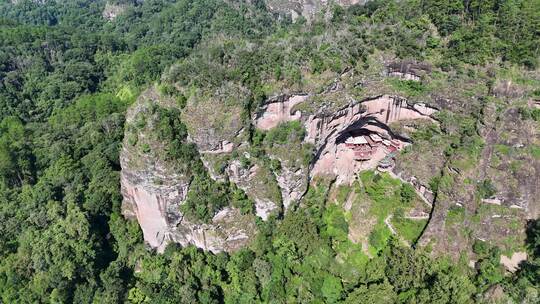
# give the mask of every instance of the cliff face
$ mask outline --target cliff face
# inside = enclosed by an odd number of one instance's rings
[[[308,20],[309,20],[315,16],[318,13],[328,8],[330,3],[332,3],[343,6],[349,6],[355,4],[364,4],[368,0],[339,0],[335,1],[319,0],[268,0],[266,1],[268,8],[272,11],[277,12],[286,15],[291,16],[294,21],[300,16],[302,16]]]
[[[311,115],[306,121],[307,136],[306,140],[314,143],[317,148],[316,157],[312,167],[311,176],[329,176],[337,179],[338,184],[351,183],[355,177],[356,173],[363,170],[376,168],[378,164],[387,154],[381,148],[367,161],[359,162],[355,161],[353,151],[346,147],[345,141],[347,137],[356,134],[376,134],[385,139],[399,142],[401,146],[408,144],[407,140],[394,134],[389,125],[397,121],[423,119],[434,123],[434,120],[429,116],[437,111],[422,104],[409,105],[406,100],[395,96],[384,95],[375,98],[353,103],[342,109],[328,115],[320,114]]]
[[[255,231],[253,217],[248,215],[242,215],[236,208],[225,208],[216,214],[208,225],[191,221],[184,217],[179,207],[184,203],[190,187],[191,177],[187,174],[183,174],[181,167],[190,164],[178,164],[163,158],[162,154],[164,149],[163,143],[152,136],[151,130],[157,122],[152,115],[152,109],[156,107],[170,107],[172,102],[160,96],[155,89],[151,89],[141,95],[137,101],[129,110],[126,117],[126,134],[120,157],[122,169],[121,180],[121,186],[123,197],[123,213],[127,218],[136,218],[142,229],[145,241],[152,247],[162,252],[168,243],[173,242],[179,243],[184,246],[191,244],[203,249],[215,252],[235,250],[246,245]],[[147,118],[145,123],[140,122],[141,117]],[[133,136],[137,137],[137,142],[133,143]]]
[[[287,142],[273,145],[269,151],[269,156],[280,163],[280,170],[269,170],[265,164],[250,156],[240,117],[241,110],[233,104],[222,105],[223,109],[215,111],[217,101],[211,99],[191,101],[182,113],[182,121],[186,122],[189,134],[188,139],[197,145],[204,164],[214,179],[224,181],[229,180],[245,192],[254,202],[254,214],[265,220],[284,211],[295,202],[299,202],[307,189],[308,181],[317,176],[337,178],[340,183],[350,183],[359,170],[375,168],[385,154],[376,155],[370,162],[356,162],[342,139],[352,132],[370,132],[389,139],[397,139],[387,124],[404,119],[429,119],[434,110],[420,105],[410,105],[400,97],[382,96],[360,102],[353,102],[344,108],[329,113],[321,112],[308,115],[294,108],[308,100],[308,95],[284,95],[269,100],[253,118],[253,124],[261,130],[269,131],[291,121],[299,121],[306,134],[304,142]],[[126,217],[137,219],[142,229],[145,239],[150,246],[162,251],[168,243],[175,242],[185,245],[192,244],[198,247],[216,252],[234,250],[247,244],[255,232],[253,216],[243,215],[235,208],[227,207],[216,213],[210,223],[204,224],[187,219],[180,211],[190,188],[191,176],[183,172],[188,164],[177,164],[163,157],[167,145],[154,137],[152,130],[160,122],[154,118],[155,107],[174,108],[174,102],[158,94],[155,89],[150,89],[141,96],[128,112],[126,134],[121,156],[122,173],[121,180],[124,199],[123,210]],[[310,165],[303,160],[302,153],[305,146],[314,146],[315,158]],[[133,143],[134,136],[138,140]]]
[[[189,185],[185,184],[177,184],[171,189],[139,184],[130,180],[129,174],[124,169],[121,180],[122,193],[124,198],[123,205],[123,214],[128,218],[136,219],[142,229],[144,238],[150,247],[155,248],[162,253],[168,243],[175,242],[184,246],[191,245],[217,253],[223,251],[233,251],[246,246],[252,236],[255,227],[251,218],[240,214],[239,210],[232,208],[225,208],[215,215],[210,224],[203,224],[190,221],[184,218],[179,209],[186,195]],[[140,176],[145,180],[149,176]]]
[[[237,159],[230,162],[226,172],[231,181],[251,196],[255,203],[255,209],[256,215],[260,217],[264,220],[268,219],[269,215],[279,213],[279,201],[268,192],[268,187],[264,182],[271,173],[267,170],[259,165],[255,164],[249,167],[244,167]]]
[[[187,219],[180,210],[190,188],[191,176],[182,173],[182,165],[169,162],[153,151],[165,150],[162,142],[153,140],[150,130],[157,122],[150,119],[145,126],[137,130],[139,142],[134,145],[129,140],[140,115],[149,116],[149,103],[165,107],[176,107],[152,89],[142,95],[128,112],[126,136],[121,156],[122,170],[121,180],[125,215],[138,220],[148,245],[162,251],[169,242],[191,245],[214,252],[235,250],[246,246],[256,233],[254,215],[266,220],[272,216],[286,215],[286,210],[303,198],[311,181],[321,178],[336,181],[335,185],[349,187],[357,178],[359,171],[377,169],[384,159],[395,158],[395,167],[391,168],[391,175],[413,185],[422,200],[405,215],[410,219],[428,222],[417,244],[431,247],[434,253],[469,251],[475,239],[489,240],[509,252],[518,252],[516,248],[506,246],[512,239],[524,237],[523,227],[526,219],[538,217],[538,162],[529,151],[538,145],[538,132],[533,123],[521,120],[517,109],[511,107],[501,112],[491,103],[482,110],[483,119],[477,135],[485,144],[476,152],[459,151],[449,157],[445,150],[456,139],[438,132],[413,142],[409,136],[418,130],[436,129],[445,122],[433,119],[438,110],[422,103],[412,103],[398,96],[382,95],[358,101],[352,100],[347,105],[337,109],[313,104],[315,94],[283,95],[268,100],[251,118],[252,126],[267,135],[292,123],[300,128],[305,136],[280,142],[262,143],[269,159],[258,158],[249,140],[239,104],[224,104],[211,99],[190,101],[181,114],[189,133],[188,139],[196,145],[206,168],[215,180],[231,182],[244,191],[254,203],[253,216],[229,206],[220,209],[206,225]],[[346,142],[351,138],[372,136],[391,143],[397,150],[410,146],[409,152],[400,154],[379,148],[367,160],[359,161],[355,151]],[[351,193],[344,207],[354,213],[351,241],[366,243],[370,223],[368,218],[362,219],[363,206]],[[478,198],[478,186],[489,179],[496,191],[488,197]],[[437,197],[430,189],[433,178],[441,179]],[[307,150],[314,154],[309,163],[303,156]],[[148,142],[151,152],[140,150]],[[388,218],[386,224],[391,227],[392,218]],[[269,161],[280,165],[269,165]]]
[[[258,129],[265,130],[271,129],[277,126],[281,123],[301,119],[301,112],[296,109],[293,113],[293,108],[300,103],[304,102],[308,97],[308,95],[280,95],[270,99],[261,107],[254,119],[254,124]]]
[[[457,258],[460,253],[468,252],[472,259],[475,255],[469,250],[476,240],[486,241],[497,246],[507,252],[514,252],[518,260],[524,258],[525,223],[529,219],[536,219],[539,215],[539,207],[540,161],[529,151],[538,145],[540,138],[535,121],[522,119],[519,111],[510,104],[506,108],[488,101],[482,110],[482,123],[478,128],[479,138],[482,142],[481,150],[471,153],[456,153],[449,158],[441,169],[441,178],[445,182],[440,188],[434,206],[431,218],[419,242],[421,245],[430,246],[436,254],[445,253]],[[514,269],[515,261],[510,263],[508,258],[504,256],[508,269]]]

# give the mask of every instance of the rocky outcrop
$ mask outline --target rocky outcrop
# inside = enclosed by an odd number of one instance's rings
[[[255,227],[248,215],[241,215],[237,209],[226,208],[217,213],[213,218],[210,224],[202,224],[189,221],[182,216],[179,208],[185,197],[189,184],[179,184],[174,187],[159,187],[135,183],[130,179],[129,174],[123,173],[121,180],[122,193],[124,198],[123,205],[123,214],[128,218],[132,218],[137,220],[143,232],[144,239],[150,247],[155,248],[162,253],[168,243],[175,242],[184,246],[191,245],[214,252],[233,251],[246,245],[252,236]]]
[[[279,96],[268,100],[261,108],[254,118],[254,123],[257,128],[263,130],[268,130],[277,126],[281,123],[301,119],[301,113],[299,110],[292,112],[295,105],[305,101],[308,97],[308,95],[281,95]]]
[[[162,252],[168,243],[175,242],[185,246],[192,244],[200,248],[214,252],[227,251],[232,251],[246,246],[256,231],[253,215],[242,215],[238,209],[227,207],[215,214],[210,223],[205,224],[191,221],[184,217],[180,208],[186,198],[190,186],[191,176],[181,173],[187,164],[178,164],[163,157],[164,145],[158,139],[152,136],[151,129],[156,123],[151,109],[157,106],[167,106],[167,102],[152,88],[141,95],[137,101],[128,111],[126,117],[126,134],[120,157],[122,170],[121,175],[121,189],[123,197],[122,212],[128,218],[132,218],[137,220],[143,232],[144,239],[149,246]],[[147,122],[136,122],[141,117],[146,118]],[[139,139],[135,143],[130,139],[134,136]]]
[[[214,179],[233,182],[255,202],[255,214],[265,220],[272,214],[278,214],[295,202],[300,200],[306,191],[309,179],[321,175],[330,175],[340,183],[349,183],[359,170],[374,168],[385,155],[382,151],[367,162],[355,162],[351,150],[344,146],[344,137],[351,132],[372,132],[389,139],[400,140],[387,125],[403,119],[429,119],[435,110],[422,104],[411,105],[401,98],[392,96],[381,96],[359,102],[352,102],[347,106],[332,113],[321,111],[309,116],[293,110],[295,106],[306,101],[307,95],[282,95],[268,101],[252,119],[256,127],[263,130],[269,130],[287,121],[300,120],[306,129],[305,141],[274,145],[269,156],[281,164],[279,169],[271,171],[256,158],[251,158],[241,142],[242,126],[240,122],[241,109],[233,104],[225,105],[202,100],[188,104],[182,115],[182,121],[186,122],[189,134],[188,140],[194,142],[198,148],[204,165]],[[184,245],[192,244],[203,249],[215,252],[235,250],[247,244],[255,231],[253,216],[243,215],[238,210],[228,207],[217,213],[209,224],[198,223],[185,218],[180,210],[186,198],[192,176],[180,172],[189,172],[187,164],[177,164],[162,156],[166,143],[162,143],[151,133],[151,129],[158,124],[154,117],[155,107],[175,107],[174,102],[164,99],[153,88],[142,95],[127,113],[127,124],[125,140],[121,155],[122,174],[123,212],[126,217],[137,219],[143,231],[145,240],[150,246],[162,251],[168,243],[175,242]],[[305,145],[315,146],[316,156],[310,168],[304,160]],[[243,150],[242,161],[232,153],[236,149]],[[147,118],[146,122],[137,121],[142,117]],[[216,112],[216,107],[224,108]]]
[[[172,239],[170,223],[175,221],[175,219],[182,216],[178,212],[180,204],[186,197],[189,185],[187,181],[173,176],[168,176],[168,183],[165,185],[156,185],[151,182],[156,176],[148,171],[140,171],[138,172],[123,170],[121,177],[121,191],[124,198],[122,208],[123,215],[129,218],[136,219],[141,227],[145,240],[151,247],[156,248],[160,251],[163,251],[165,247]],[[123,168],[127,167],[129,160],[126,152],[122,152],[121,160]]]
[[[394,134],[388,125],[396,121],[405,120],[423,119],[434,121],[430,116],[437,110],[422,104],[409,105],[403,98],[384,95],[375,98],[353,103],[342,109],[330,114],[316,114],[309,117],[306,121],[307,136],[306,140],[315,144],[317,148],[316,158],[313,164],[310,176],[327,176],[336,177],[338,183],[349,183],[353,180],[355,173],[361,170],[376,168],[379,161],[383,159],[387,154],[380,148],[369,161],[359,162],[354,161],[354,152],[345,146],[345,139],[349,134],[357,132],[375,133],[386,139],[398,141],[402,145],[407,145],[406,140]]]
[[[438,110],[421,103],[412,105],[409,105],[405,99],[394,96],[385,95],[359,102],[353,102],[344,108],[332,113],[321,113],[310,116],[306,122],[307,137],[306,140],[321,145],[329,140],[329,136],[335,135],[355,126],[356,123],[363,119],[365,121],[372,121],[374,125],[378,125],[383,128],[383,124],[387,126],[389,124],[401,120],[426,119],[434,121],[430,116]]]
[[[335,1],[319,0],[292,0],[294,1],[286,0],[267,0],[266,2],[268,7],[271,11],[290,16],[294,21],[300,16],[302,16],[308,20],[312,19],[316,14],[320,12],[329,7],[330,2],[331,3],[343,6],[349,6],[355,4],[364,4],[368,0],[339,0]]]
[[[501,255],[500,260],[500,262],[508,271],[513,272],[517,271],[519,268],[519,264],[524,261],[527,260],[527,253],[525,252],[515,252],[509,257],[505,255]]]
[[[498,247],[507,252],[519,252],[525,241],[525,227],[527,220],[537,218],[539,214],[539,182],[540,162],[533,154],[531,148],[539,145],[538,127],[533,121],[523,120],[516,109],[510,105],[505,109],[495,102],[486,102],[482,110],[482,116],[478,125],[478,141],[475,154],[469,151],[455,153],[447,160],[441,171],[441,180],[446,181],[439,184],[432,213],[428,224],[419,241],[419,245],[430,246],[435,254],[448,254],[458,259],[459,253],[466,252],[471,256],[475,255],[470,250],[476,240],[482,240]],[[510,262],[509,270],[515,269]]]
[[[103,18],[108,19],[106,20],[112,21],[118,16],[124,12],[127,8],[127,5],[118,4],[114,4],[107,2],[104,9],[102,13]]]
[[[297,167],[290,167],[284,166],[283,171],[276,176],[281,189],[285,208],[289,206],[291,202],[299,199],[305,191],[307,184],[301,176],[308,173],[310,178],[317,176],[329,176],[337,179],[338,184],[343,183],[350,183],[354,178],[356,172],[363,170],[376,168],[379,161],[383,159],[387,153],[381,150],[368,161],[358,163],[354,159],[354,152],[345,146],[345,139],[350,133],[359,132],[375,133],[386,139],[398,141],[401,146],[407,145],[406,141],[393,133],[388,125],[396,121],[422,119],[435,122],[431,117],[437,110],[424,104],[410,104],[404,99],[399,97],[384,95],[358,102],[352,102],[345,107],[329,113],[321,110],[317,113],[307,116],[298,111],[293,114],[291,110],[299,103],[304,102],[307,96],[288,96],[284,95],[270,100],[265,104],[254,118],[254,123],[257,128],[264,130],[268,130],[276,127],[281,123],[293,120],[302,120],[306,130],[305,142],[315,145],[316,155],[309,173]]]
[[[182,121],[187,125],[190,140],[196,144],[198,149],[201,153],[211,153],[218,154],[231,152],[237,143],[240,143],[238,138],[241,137],[244,125],[242,117],[244,98],[250,94],[243,88],[229,84],[224,84],[222,88],[212,94],[194,94],[188,101],[186,107],[182,113]]]
[[[281,190],[283,205],[284,209],[286,210],[290,207],[293,202],[299,201],[307,190],[307,186],[308,180],[307,181],[308,171],[306,167],[300,168],[292,168],[285,166],[275,175],[279,186]]]
[[[237,160],[233,160],[229,165],[227,169],[227,173],[231,181],[233,181],[236,185],[247,193],[255,202],[256,215],[265,220],[272,214],[279,212],[279,207],[275,197],[274,199],[270,193],[268,193],[268,186],[265,181],[269,172],[263,168],[256,164],[248,167],[242,166],[241,162]]]
[[[411,61],[402,61],[400,62],[394,62],[387,65],[387,75],[392,77],[396,77],[405,80],[420,81],[422,76],[431,72],[431,66],[427,64],[423,63],[419,63]]]

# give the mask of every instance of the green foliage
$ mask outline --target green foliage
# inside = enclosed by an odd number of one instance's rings
[[[300,121],[290,121],[292,122],[283,123],[267,132],[264,138],[265,143],[271,146],[275,144],[284,144],[290,141],[302,141],[305,135],[305,129],[302,125]]]
[[[475,240],[474,244],[473,245],[473,252],[478,255],[483,257],[487,255],[489,251],[490,246],[489,245],[487,242],[480,240]]]
[[[455,206],[450,207],[446,216],[445,222],[449,225],[458,224],[462,223],[464,221],[465,217],[465,210],[463,207],[457,206],[453,205]]]
[[[247,197],[246,193],[237,187],[233,184],[231,184],[230,187],[230,192],[231,190],[230,196],[232,206],[233,206],[239,209],[244,214],[253,213],[254,208],[255,204],[252,200]]]
[[[395,303],[397,299],[396,294],[393,289],[392,285],[388,284],[388,282],[384,282],[382,283],[375,283],[367,285],[362,285],[351,292],[347,298],[346,297],[345,303],[351,304],[356,303]]]
[[[434,124],[430,124],[426,126],[422,126],[415,131],[412,135],[412,139],[415,141],[428,141],[434,137],[441,134],[442,133],[438,125]]]
[[[447,269],[442,269],[435,273],[432,285],[429,290],[430,303],[472,303],[472,295],[476,292],[476,288],[469,278],[454,267],[451,267]]]
[[[406,248],[393,239],[383,222],[387,215],[411,206],[414,197],[412,188],[371,172],[362,174],[362,194],[376,206],[368,211],[378,219],[369,241],[380,252],[370,260],[360,246],[348,240],[349,227],[341,208],[326,201],[329,184],[322,182],[310,187],[301,205],[281,219],[258,223],[257,238],[249,248],[226,254],[214,254],[170,244],[163,255],[146,250],[137,222],[125,220],[121,212],[119,151],[124,135],[125,110],[139,92],[159,79],[161,93],[173,98],[181,110],[194,92],[216,91],[229,81],[245,88],[244,115],[248,119],[265,95],[281,90],[304,91],[314,76],[337,73],[355,65],[368,66],[367,55],[380,50],[392,52],[400,58],[435,59],[442,68],[451,69],[463,64],[482,65],[501,57],[501,64],[513,63],[533,69],[538,66],[539,12],[537,1],[374,1],[346,8],[334,7],[329,23],[316,18],[309,24],[300,17],[295,24],[274,19],[263,1],[225,2],[219,0],[113,1],[108,3],[125,5],[125,10],[112,22],[101,17],[106,1],[1,1],[0,5],[0,148],[0,302],[5,303],[286,303],[347,302],[471,303],[472,295],[501,283],[517,302],[538,301],[538,221],[529,226],[529,259],[515,276],[504,278],[496,248],[473,248],[480,257],[478,272],[470,276],[452,267],[441,267],[421,252]],[[205,171],[195,146],[187,141],[187,127],[181,122],[179,110],[154,107],[126,127],[128,145],[167,159],[193,180],[183,210],[186,216],[208,222],[221,207],[232,204],[244,213],[253,212],[253,202],[237,187],[212,180]],[[289,122],[264,134],[255,130],[250,141],[264,159],[265,148],[303,141],[306,132],[300,122]],[[463,120],[459,126],[462,137],[454,149],[465,149],[474,161],[482,147],[475,119]],[[432,88],[430,83],[389,80],[395,89],[411,97],[427,95]],[[393,223],[400,234],[411,241],[419,226],[396,216]],[[429,183],[434,190],[451,188],[453,182],[446,175]],[[477,186],[480,197],[490,197],[496,190],[484,180]],[[313,155],[313,147],[302,145],[298,155],[307,166]],[[464,208],[451,208],[448,221],[463,221]],[[441,130],[429,128],[414,135],[417,140],[437,135]],[[539,120],[536,110],[521,110],[522,119]],[[138,137],[139,131],[152,127],[151,138]],[[184,95],[176,91],[177,86],[189,91]],[[531,155],[538,155],[536,146],[530,146]],[[275,162],[270,165],[275,172],[280,168]],[[163,150],[151,141],[164,143]]]
[[[343,241],[347,240],[348,235],[349,231],[347,222],[343,213],[342,208],[332,203],[325,211],[323,218],[326,225],[326,231],[325,231],[328,236],[338,240]]]
[[[32,145],[27,151],[35,161],[31,170],[37,181],[28,180],[22,187],[14,183],[12,188],[2,188],[0,197],[11,196],[11,202],[5,201],[0,209],[1,225],[0,252],[2,256],[0,264],[0,276],[2,280],[0,295],[3,302],[46,302],[53,299],[69,302],[75,299],[91,298],[96,294],[107,293],[109,297],[121,297],[126,287],[122,278],[115,278],[115,284],[106,283],[114,273],[112,262],[119,249],[132,251],[136,243],[140,246],[140,235],[137,228],[129,230],[135,242],[116,234],[119,230],[108,224],[108,218],[114,214],[118,217],[120,212],[118,148],[123,134],[123,116],[119,115],[126,107],[120,101],[105,95],[83,97],[65,110],[58,109],[47,123],[26,126],[28,134],[33,137]],[[2,125],[6,127],[18,122],[13,121]],[[120,238],[105,237],[111,234]],[[14,151],[24,151],[22,146]],[[103,284],[110,285],[106,291]],[[7,278],[18,278],[15,282]],[[15,292],[26,289],[25,293]],[[14,264],[25,265],[20,268]],[[4,136],[14,133],[9,131]]]
[[[531,145],[530,148],[530,153],[534,158],[539,159],[540,159],[540,146],[535,145]]]
[[[387,80],[390,82],[390,83],[394,88],[402,93],[406,96],[412,97],[421,95],[427,92],[427,88],[421,82],[412,80],[401,80],[392,78]]]
[[[323,296],[327,301],[329,303],[334,303],[338,301],[341,297],[342,289],[341,281],[339,278],[329,275],[324,278],[324,279],[321,291]]]
[[[540,122],[540,109],[536,108],[532,109],[526,108],[520,108],[519,111],[523,120],[527,120],[531,119],[537,122]]]
[[[433,193],[437,193],[438,191],[440,181],[440,177],[436,176],[435,176],[431,178],[429,182],[429,188]]]
[[[423,230],[427,223],[427,220],[414,220],[401,217],[394,217],[392,220],[392,224],[395,229],[399,235],[409,242],[409,243],[414,244],[419,236],[420,236]]]
[[[321,242],[318,236],[317,227],[309,215],[303,210],[298,210],[300,211],[289,213],[285,218],[279,227],[279,234],[286,238],[288,240],[294,243],[295,247],[298,248],[299,252],[305,255],[307,255],[316,250]]]
[[[5,117],[0,123],[0,177],[5,184],[22,184],[25,180],[29,180],[31,177],[33,166],[33,157],[31,154],[27,137],[28,132],[23,125],[20,120],[14,117]]]
[[[390,247],[391,252],[387,255],[387,262],[385,272],[390,282],[394,287],[394,291],[401,292],[422,288],[429,275],[430,268],[428,265],[428,260],[424,257],[420,255],[416,255],[412,249],[399,246],[396,240],[394,240],[390,243]]]
[[[403,183],[401,186],[400,190],[400,194],[401,200],[404,204],[408,204],[411,203],[416,196],[416,193],[412,185],[411,185],[407,183]]]
[[[217,182],[206,176],[204,177],[196,176],[192,182],[186,200],[181,207],[182,212],[189,218],[193,218],[201,220],[208,223],[218,211],[229,204],[230,199],[227,185]]]
[[[478,272],[476,278],[477,286],[482,290],[483,290],[497,283],[502,281],[504,277],[504,271],[500,262],[500,250],[496,247],[492,247],[489,251],[487,257],[481,259],[477,262],[478,268]]]
[[[529,303],[537,302],[540,297],[539,291],[540,285],[540,220],[530,220],[527,225],[527,239],[528,259],[520,264],[520,268],[515,276],[506,279],[504,286],[506,291],[508,292],[515,301]]]
[[[389,229],[385,226],[381,225],[376,225],[372,231],[369,236],[369,242],[371,246],[372,246],[378,251],[384,248],[386,245],[391,236],[391,233]]]
[[[491,181],[486,179],[479,183],[478,182],[477,188],[477,192],[479,197],[485,199],[493,197],[497,192],[496,188],[495,187]]]

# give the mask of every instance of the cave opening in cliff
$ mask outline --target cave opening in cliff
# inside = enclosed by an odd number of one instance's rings
[[[349,155],[352,153],[352,159],[356,162],[366,162],[371,163],[368,167],[373,168],[380,161],[380,165],[383,169],[387,169],[393,165],[393,161],[398,151],[408,144],[408,141],[402,139],[392,133],[389,127],[382,123],[378,122],[377,123],[364,121],[352,125],[339,135],[336,140],[336,147],[344,146]]]

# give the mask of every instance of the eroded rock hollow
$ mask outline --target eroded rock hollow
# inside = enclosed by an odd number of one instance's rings
[[[388,125],[396,121],[422,119],[433,121],[432,115],[436,110],[421,104],[412,105],[400,97],[384,95],[360,101],[353,101],[343,108],[328,112],[304,113],[296,107],[309,101],[309,94],[285,95],[269,99],[253,117],[252,125],[263,131],[269,131],[291,121],[298,121],[305,130],[305,137],[300,145],[308,144],[314,147],[315,155],[310,163],[301,162],[297,155],[286,157],[291,146],[283,145],[275,148],[276,152],[270,156],[280,163],[280,170],[271,172],[262,164],[256,163],[245,148],[248,143],[238,119],[231,119],[223,125],[209,123],[201,126],[196,117],[202,115],[202,104],[191,113],[189,105],[181,115],[188,124],[189,138],[199,149],[204,165],[214,179],[221,181],[230,181],[245,192],[255,203],[254,214],[264,220],[273,214],[283,213],[294,203],[300,201],[307,189],[310,180],[318,176],[330,177],[340,183],[351,183],[359,171],[369,169],[391,170],[396,151],[409,144],[407,139],[395,134]],[[141,96],[128,112],[126,138],[121,154],[122,173],[121,182],[124,199],[123,208],[125,216],[137,219],[148,245],[162,252],[168,243],[175,242],[185,246],[189,244],[214,252],[235,250],[247,245],[255,233],[254,217],[232,207],[225,207],[215,214],[208,224],[187,219],[180,210],[190,189],[191,177],[181,172],[181,166],[164,159],[159,152],[165,146],[158,140],[153,140],[150,130],[159,121],[147,120],[145,127],[135,128],[131,127],[154,106],[171,107],[170,103],[152,88]],[[130,140],[135,134],[139,142],[134,145]],[[218,172],[213,169],[219,161],[222,169]],[[281,147],[286,153],[278,153]]]

